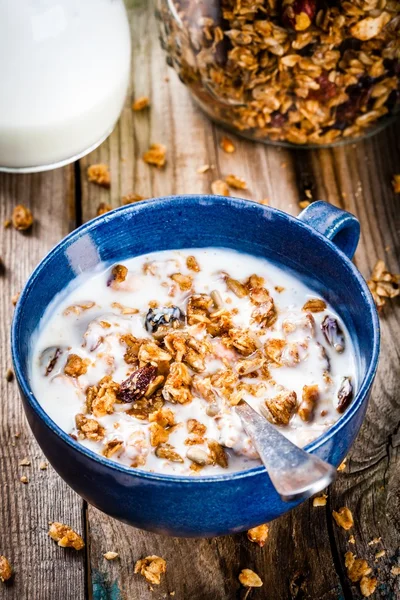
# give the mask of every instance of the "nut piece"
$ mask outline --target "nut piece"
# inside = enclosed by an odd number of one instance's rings
[[[312,420],[315,407],[318,402],[319,398],[319,390],[318,385],[313,385],[309,386],[303,386],[302,399],[298,410],[298,414],[303,421],[308,422]]]
[[[67,360],[66,364],[64,368],[64,373],[72,377],[76,378],[82,375],[86,374],[88,365],[90,361],[87,359],[83,359],[79,356],[75,354],[69,354]]]
[[[243,569],[240,574],[238,578],[241,584],[245,587],[260,587],[264,584],[261,579],[255,572],[250,569]]]
[[[327,501],[327,496],[326,494],[322,494],[321,496],[313,498],[313,507],[322,507],[326,505]]]
[[[343,529],[348,530],[352,528],[354,524],[353,516],[350,510],[346,507],[341,507],[338,512],[334,511],[333,510],[332,514],[338,526],[342,527]]]
[[[327,306],[325,302],[321,299],[315,299],[317,298],[313,299],[309,299],[304,305],[302,309],[303,311],[315,313],[321,312],[325,310],[326,310]]]
[[[262,524],[258,526],[253,528],[252,528],[247,531],[247,536],[250,541],[256,543],[261,547],[263,547],[268,537],[269,531],[269,524]]]
[[[70,547],[76,550],[81,550],[85,545],[83,540],[81,536],[75,532],[72,528],[68,526],[58,522],[53,522],[50,527],[48,534],[53,540],[57,542],[60,547]]]
[[[373,571],[368,565],[367,561],[363,559],[357,559],[352,552],[349,551],[345,553],[345,564],[347,571],[348,576],[350,580],[354,583],[359,581],[365,576],[369,575]]]
[[[235,146],[233,142],[229,137],[223,136],[221,139],[220,143],[220,147],[222,148],[224,152],[228,153],[232,153],[236,150]]]
[[[149,150],[143,154],[143,161],[150,165],[155,166],[159,168],[164,167],[166,163],[166,147],[161,144],[151,144]]]
[[[194,447],[190,447],[186,453],[186,457],[197,465],[204,466],[211,463],[212,462],[208,454],[203,450],[199,448]]]
[[[0,581],[4,582],[9,580],[12,576],[12,568],[10,563],[6,557],[2,555],[0,555]]]
[[[218,179],[220,180],[216,180],[211,183],[211,190],[213,194],[223,196],[230,196],[230,192],[227,184],[225,181]]]
[[[148,97],[147,96],[143,96],[138,98],[132,103],[132,110],[135,111],[140,111],[150,106],[150,101]]]
[[[118,558],[119,556],[119,554],[117,552],[109,551],[104,554],[103,553],[103,557],[107,560],[114,560]]]
[[[12,223],[15,229],[19,231],[26,231],[32,226],[33,222],[33,216],[31,212],[28,208],[23,205],[16,205],[13,211],[12,218]]]
[[[225,280],[227,286],[237,297],[242,298],[248,295],[249,292],[247,288],[240,282],[239,281],[228,276],[227,277],[226,275]]]
[[[88,181],[96,184],[103,187],[108,188],[110,187],[111,179],[109,169],[106,164],[95,164],[88,167],[87,171]]]
[[[155,585],[159,585],[161,580],[161,575],[166,572],[166,561],[162,558],[155,555],[151,555],[137,561],[134,567],[134,574],[139,573],[150,583]]]
[[[350,28],[350,32],[353,37],[360,40],[365,41],[369,40],[377,36],[391,19],[391,15],[387,12],[383,11],[378,17],[368,17],[359,21],[354,25]]]
[[[373,577],[372,578],[365,576],[363,576],[360,582],[360,590],[363,596],[365,597],[369,597],[374,593],[377,586],[377,579]]]
[[[297,403],[297,394],[293,391],[286,391],[288,392],[283,392],[272,398],[265,400],[265,406],[261,405],[261,409],[265,417],[274,424],[281,425],[288,425],[290,420],[296,409]]]

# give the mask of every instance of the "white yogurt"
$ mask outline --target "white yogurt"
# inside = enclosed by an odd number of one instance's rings
[[[89,150],[110,133],[120,114],[128,86],[130,65],[130,33],[123,0],[42,0],[38,2],[31,0],[0,3],[0,168],[25,169],[33,170],[66,161]]]
[[[301,447],[320,435],[338,419],[338,392],[345,377],[350,378],[354,393],[357,385],[354,352],[350,338],[343,324],[328,304],[320,313],[303,309],[306,302],[320,297],[292,275],[263,259],[226,249],[208,248],[153,253],[123,261],[128,270],[124,281],[111,281],[111,267],[104,264],[93,273],[80,276],[49,306],[41,321],[32,344],[30,377],[33,392],[47,413],[62,429],[78,438],[80,443],[102,454],[117,441],[120,445],[110,458],[124,464],[156,472],[203,475],[246,469],[259,464],[256,452],[244,431],[234,406],[241,397],[277,424],[284,435]],[[149,368],[150,363],[157,367],[157,375],[166,377],[173,362],[185,370],[189,379],[183,387],[177,388],[178,400],[166,390],[169,379],[162,381],[159,393],[164,402],[163,411],[170,409],[174,416],[174,427],[164,423],[159,427],[168,434],[161,444],[152,445],[150,431],[156,426],[144,418],[137,418],[137,401],[148,402],[142,397],[131,402],[118,391],[107,414],[95,414],[99,409],[87,401],[89,386],[97,386],[95,397],[98,401],[99,383],[105,375],[117,387],[143,367]],[[188,306],[193,294],[211,294],[222,301],[222,314],[229,316],[229,327],[211,335],[202,323]],[[178,328],[169,330],[169,336],[155,340],[152,333],[145,328],[146,314],[154,301],[161,307],[175,305],[190,318]],[[255,319],[260,289],[269,292],[277,319],[263,327]],[[335,318],[344,335],[344,348],[335,349],[324,336],[320,324],[328,317]],[[76,424],[77,413],[102,427],[100,439],[87,439]],[[307,421],[300,417],[305,386],[317,386],[317,398]],[[247,283],[246,295],[240,298],[232,290],[227,274],[245,286],[253,273],[265,280],[259,288]],[[226,453],[227,467],[218,462],[210,449],[209,441],[220,443]],[[77,355],[84,366],[82,374],[74,377],[66,365],[71,355]],[[290,409],[286,425],[282,423],[284,412],[273,413],[282,394]],[[183,332],[187,334],[184,354],[179,355],[172,341]],[[243,361],[256,359],[261,363],[254,371],[242,376]],[[194,450],[207,458],[207,463],[201,470],[189,457]],[[220,374],[235,373],[236,380],[230,389],[220,383]],[[142,340],[137,361],[138,348],[133,346],[130,356],[125,336]],[[220,318],[219,309],[213,304],[206,313],[211,324]],[[207,431],[189,433],[189,419],[195,419]],[[198,272],[191,270],[186,263],[188,256],[194,256],[200,268]],[[244,330],[251,348],[238,346],[239,336]],[[164,457],[165,448],[178,454],[181,463]],[[44,350],[59,347],[57,360],[48,367],[55,350]],[[147,348],[156,348],[157,356],[150,357]],[[191,347],[196,348],[195,361],[189,355]],[[184,280],[177,283],[175,273],[183,274]],[[189,402],[180,404],[184,394],[189,394]],[[199,367],[198,356],[204,358],[204,365]],[[159,362],[159,352],[168,357]],[[275,344],[280,344],[281,350],[276,354]],[[199,341],[207,346],[198,348]]]

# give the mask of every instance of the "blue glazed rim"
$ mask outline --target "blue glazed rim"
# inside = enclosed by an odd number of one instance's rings
[[[373,298],[364,278],[347,256],[332,242],[325,236],[301,220],[278,209],[263,205],[251,200],[236,198],[196,194],[187,194],[154,198],[135,204],[120,207],[93,219],[71,232],[52,248],[36,267],[28,279],[21,293],[15,309],[11,330],[11,346],[14,369],[17,381],[27,401],[33,410],[46,426],[69,446],[83,455],[110,469],[145,479],[173,484],[187,483],[200,485],[214,482],[235,481],[266,473],[266,469],[262,465],[243,471],[205,477],[189,477],[176,475],[153,473],[119,464],[108,459],[81,445],[60,428],[46,413],[34,395],[23,373],[17,350],[17,336],[26,297],[40,275],[54,255],[68,245],[70,241],[78,238],[96,228],[101,223],[112,222],[115,216],[121,213],[134,213],[139,212],[150,204],[159,205],[172,200],[178,206],[189,199],[204,203],[225,202],[238,208],[251,204],[268,213],[277,214],[283,221],[292,222],[317,237],[340,256],[348,272],[357,280],[363,297],[369,307],[374,331],[372,358],[360,387],[350,407],[326,432],[304,447],[307,452],[314,452],[346,425],[366,399],[377,370],[380,347],[380,332],[379,319]]]

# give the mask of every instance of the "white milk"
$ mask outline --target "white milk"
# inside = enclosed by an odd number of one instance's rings
[[[0,168],[36,170],[62,162],[68,162],[97,145],[110,133],[120,114],[128,87],[130,64],[130,34],[123,0],[19,0],[14,2],[6,0],[0,4]]]
[[[302,401],[303,386],[318,385],[319,396],[311,422],[304,422],[297,413],[293,414],[288,425],[279,427],[283,434],[301,447],[320,435],[339,418],[337,394],[344,377],[350,377],[355,393],[357,384],[354,353],[349,334],[331,307],[312,315],[315,321],[314,332],[309,327],[309,314],[301,308],[311,298],[319,297],[294,276],[263,259],[225,249],[210,248],[204,249],[160,252],[123,261],[129,272],[124,282],[109,285],[111,267],[104,264],[92,274],[80,275],[50,306],[41,321],[33,341],[30,376],[33,392],[49,416],[66,432],[76,435],[75,415],[81,412],[91,419],[85,404],[87,387],[98,383],[105,374],[118,384],[125,381],[138,367],[124,361],[126,346],[120,337],[129,334],[137,338],[155,341],[144,325],[150,302],[157,301],[160,307],[171,305],[178,306],[186,315],[188,298],[194,293],[208,294],[214,290],[218,291],[226,309],[232,312],[232,323],[235,328],[250,329],[261,348],[273,338],[284,339],[287,347],[298,349],[297,362],[286,361],[283,367],[269,361],[270,380],[264,378],[260,371],[240,378],[241,383],[255,386],[256,392],[246,389],[243,396],[258,412],[266,399],[275,397],[282,389],[296,393],[298,405]],[[126,413],[133,407],[128,403],[115,403],[112,413],[95,419],[104,428],[105,436],[101,441],[79,440],[86,446],[102,454],[108,440],[120,440],[123,444],[121,451],[112,456],[112,460],[131,466],[141,452],[148,458],[139,468],[166,473],[204,475],[226,472],[220,465],[207,465],[197,473],[190,469],[192,463],[185,455],[190,447],[208,451],[207,440],[215,440],[223,446],[228,456],[229,470],[241,470],[259,464],[256,453],[231,403],[214,387],[218,413],[213,416],[207,414],[210,404],[192,385],[193,400],[185,405],[166,401],[164,407],[174,412],[177,425],[170,433],[168,442],[185,462],[179,463],[157,457],[149,441],[149,422]],[[262,329],[251,320],[254,307],[248,296],[240,298],[229,289],[221,271],[244,283],[253,273],[264,278],[264,286],[273,298],[277,313],[277,320],[272,326]],[[196,374],[202,381],[229,365],[235,370],[241,357],[235,350],[225,346],[220,337],[212,337],[196,325],[184,325],[183,329],[198,340],[208,340],[213,350],[207,357],[205,371]],[[345,337],[345,350],[340,353],[328,344],[321,330],[321,323],[328,314],[337,318]],[[76,378],[63,373],[68,354],[75,354],[88,362],[87,372]],[[203,442],[195,446],[188,446],[187,420],[193,418],[207,427]],[[41,352],[50,347],[59,347],[63,352],[48,375],[44,375],[48,357],[40,363]],[[176,272],[192,276],[192,290],[182,292],[170,276]],[[197,273],[187,267],[186,258],[194,255],[201,269]],[[325,348],[330,365],[321,353],[321,345]],[[137,310],[136,314],[127,314],[126,307]],[[287,331],[287,323],[294,325],[292,332]]]

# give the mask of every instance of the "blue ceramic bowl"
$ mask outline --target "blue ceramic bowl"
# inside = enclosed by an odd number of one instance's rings
[[[297,219],[275,209],[244,200],[210,196],[180,196],[157,199],[121,208],[97,218],[76,230],[59,243],[38,266],[27,282],[16,308],[12,329],[12,349],[15,372],[29,424],[45,455],[62,478],[87,501],[108,514],[137,527],[175,536],[211,536],[241,531],[278,517],[296,505],[282,501],[274,490],[266,470],[262,466],[246,471],[211,477],[188,477],[154,474],[119,465],[81,446],[57,426],[45,413],[31,390],[28,373],[30,339],[49,302],[79,273],[94,267],[100,261],[120,261],[128,257],[158,250],[214,246],[231,248],[265,257],[292,271],[329,301],[345,322],[355,344],[360,386],[350,407],[334,426],[306,448],[336,466],[345,457],[361,426],[377,365],[379,350],[379,325],[374,303],[363,278],[350,261],[358,243],[359,223],[355,217],[323,202],[312,203]]]

